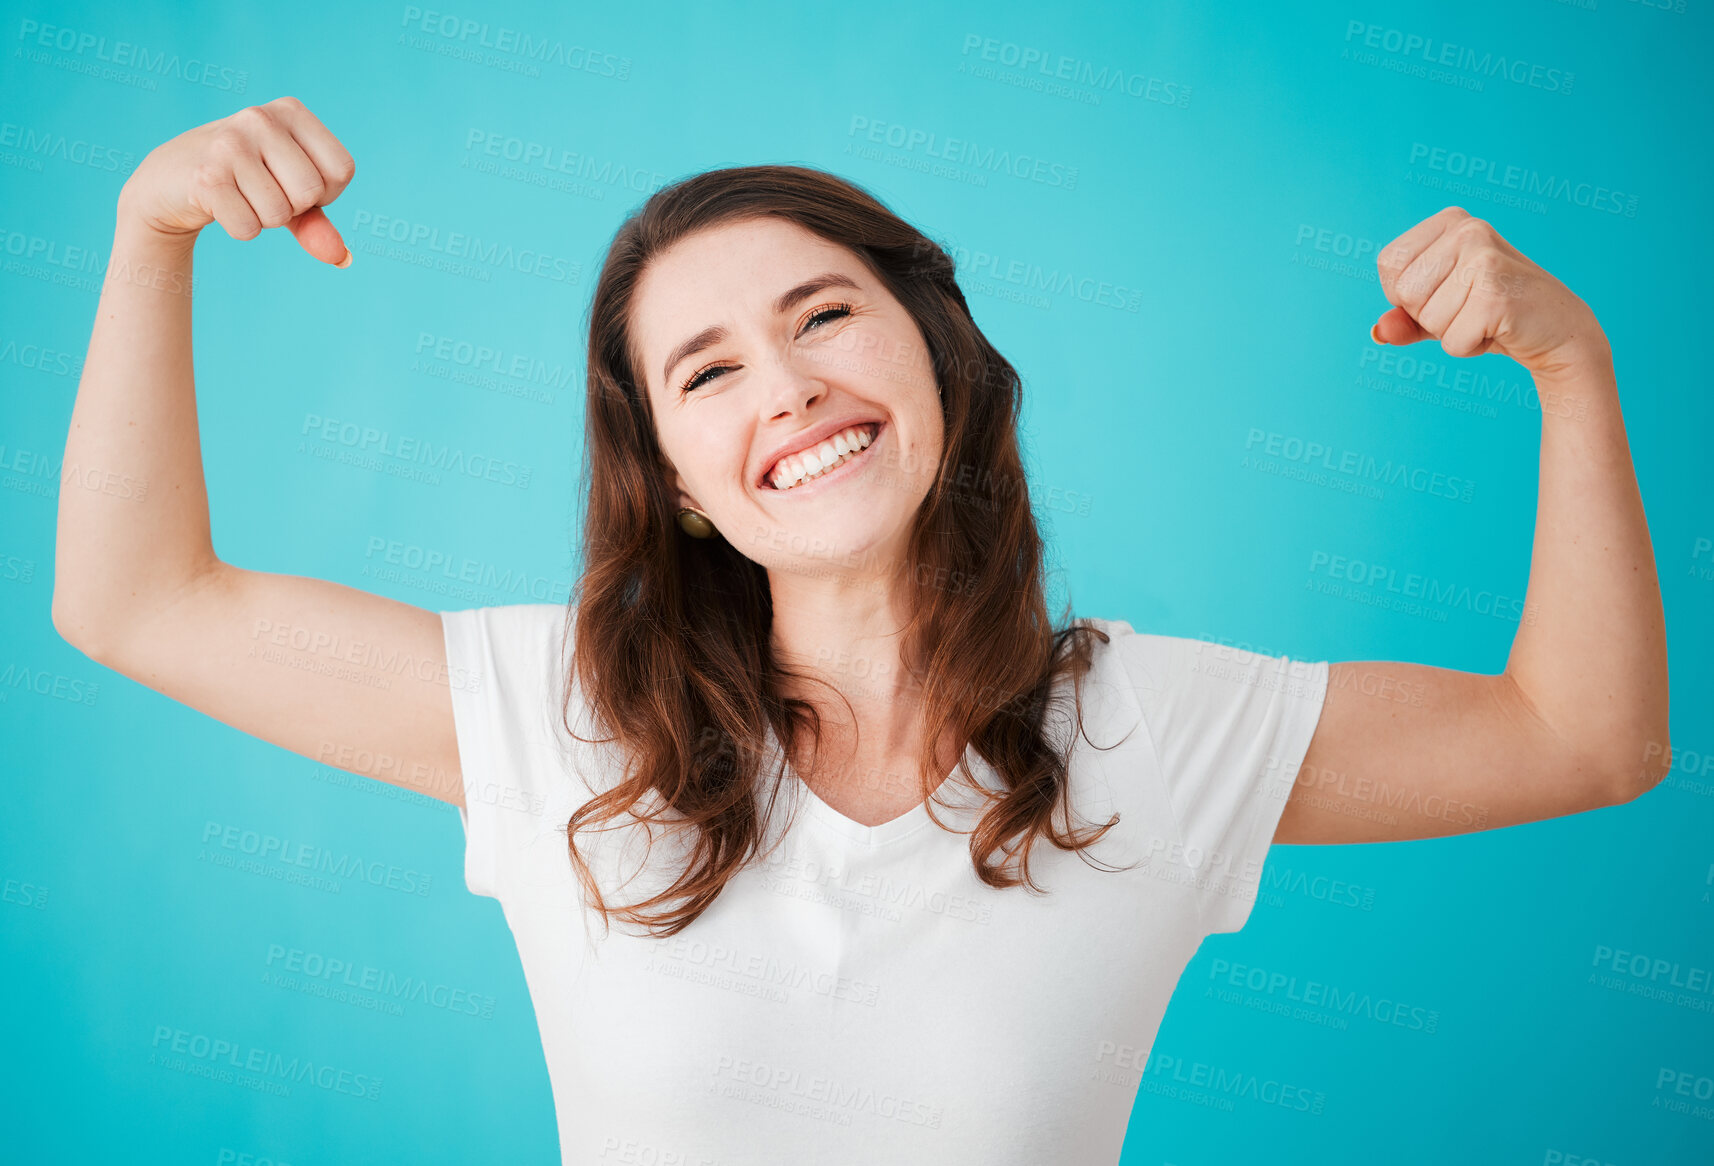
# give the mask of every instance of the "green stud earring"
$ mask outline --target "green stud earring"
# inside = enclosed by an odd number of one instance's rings
[[[689,536],[700,539],[707,539],[715,533],[715,528],[707,516],[697,509],[690,507],[683,507],[678,512],[678,525]]]

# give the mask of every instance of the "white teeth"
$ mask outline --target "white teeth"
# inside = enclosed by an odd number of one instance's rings
[[[829,471],[867,447],[873,439],[867,428],[850,427],[808,450],[781,460],[770,474],[770,481],[777,490],[786,490]]]

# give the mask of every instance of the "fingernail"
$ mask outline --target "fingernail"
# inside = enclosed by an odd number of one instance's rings
[[[340,268],[347,268],[351,265],[353,258],[352,253],[347,249],[345,253],[344,258],[335,265]]]
[[[1373,342],[1379,345],[1383,345],[1387,343],[1378,335],[1378,322],[1371,325],[1370,335]]]

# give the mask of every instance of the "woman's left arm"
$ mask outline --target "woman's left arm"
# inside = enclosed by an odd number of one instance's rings
[[[1377,261],[1383,291],[1394,306],[1373,327],[1376,342],[1398,345],[1436,338],[1454,358],[1500,351],[1530,371],[1540,397],[1542,421],[1538,507],[1525,608],[1503,673],[1488,675],[1399,662],[1335,662],[1318,728],[1291,788],[1274,841],[1303,844],[1365,842],[1429,837],[1505,826],[1626,802],[1654,786],[1670,768],[1667,660],[1663,612],[1653,554],[1624,429],[1610,346],[1591,309],[1566,287],[1509,245],[1485,222],[1451,206],[1415,226],[1383,249]]]

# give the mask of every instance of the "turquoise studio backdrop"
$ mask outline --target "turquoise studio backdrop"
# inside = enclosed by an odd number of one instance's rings
[[[227,563],[342,582],[435,610],[567,599],[575,577],[585,312],[604,248],[624,216],[661,184],[708,167],[765,162],[808,163],[854,179],[953,251],[976,320],[1025,378],[1031,495],[1053,550],[1054,608],[1308,660],[1395,659],[1492,674],[1503,668],[1528,578],[1542,416],[1527,373],[1507,358],[1375,346],[1376,249],[1445,205],[1464,206],[1589,302],[1609,336],[1668,614],[1675,768],[1636,802],[1528,825],[1410,843],[1274,849],[1248,926],[1207,940],[1185,974],[1137,1085],[1125,1163],[1703,1163],[1714,1161],[1714,482],[1708,373],[1711,5],[1707,0],[1048,6],[492,4],[406,4],[6,4],[0,143],[0,635],[6,807],[0,818],[1,1105],[10,1162],[551,1162],[557,1155],[552,1097],[518,957],[497,904],[465,890],[458,814],[447,805],[269,745],[94,663],[59,638],[49,618],[64,445],[124,179],[153,147],[185,130],[285,94],[303,99],[358,159],[357,178],[327,212],[356,254],[347,271],[317,263],[282,229],[241,244],[212,226],[197,247],[195,317],[199,418],[215,545]],[[235,1078],[220,1051],[237,1047],[334,1068],[311,1079]],[[351,873],[309,879],[243,838],[309,845]],[[1437,493],[1343,469],[1347,454],[1460,482]]]

